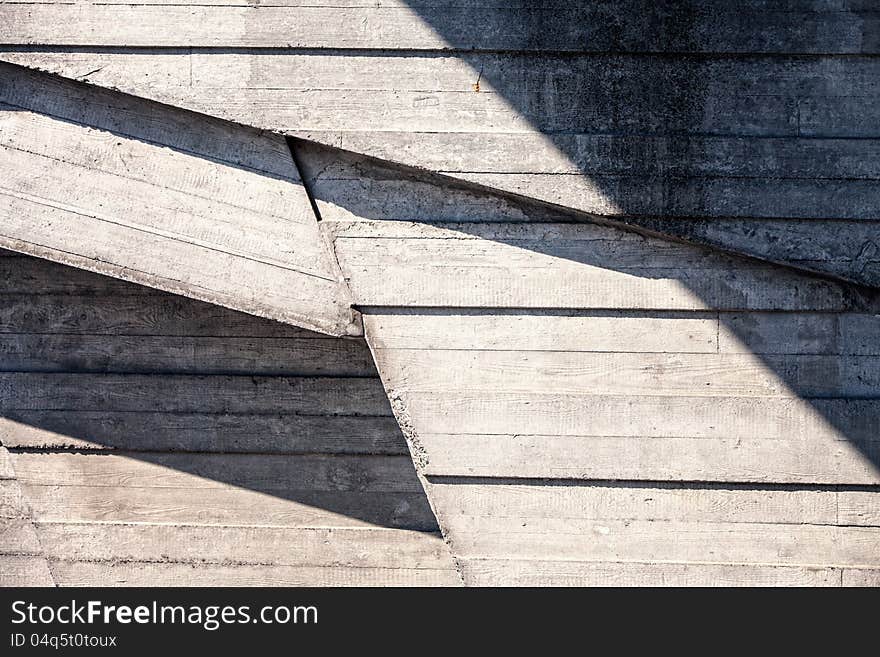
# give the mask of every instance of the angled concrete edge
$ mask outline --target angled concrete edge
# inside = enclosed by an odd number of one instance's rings
[[[339,270],[320,233],[316,217],[284,138],[119,93],[92,87],[4,63],[0,67],[0,216],[1,247],[337,336],[362,335],[361,323]]]
[[[872,221],[789,217],[695,216],[650,216],[630,212],[607,214],[585,202],[592,184],[590,176],[580,175],[582,191],[571,189],[565,198],[559,197],[560,190],[504,182],[507,178],[480,174],[436,174],[412,153],[412,148],[392,147],[336,131],[305,131],[289,121],[282,121],[234,104],[219,102],[210,94],[189,91],[172,82],[131,71],[131,54],[83,53],[47,53],[24,50],[3,52],[0,57],[26,66],[45,70],[103,88],[109,87],[162,103],[334,147],[340,146],[415,176],[438,176],[451,185],[464,186],[490,194],[502,194],[528,202],[538,202],[575,220],[604,222],[672,240],[689,242],[871,287],[880,287],[880,245],[876,238],[876,224]],[[810,198],[822,196],[816,188]]]

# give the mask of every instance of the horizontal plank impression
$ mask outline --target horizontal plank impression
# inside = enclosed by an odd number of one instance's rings
[[[143,336],[293,339],[294,343],[309,339],[326,340],[325,335],[297,327],[260,318],[189,298],[160,293],[155,290],[52,263],[23,256],[10,265],[16,266],[15,272],[3,267],[6,259],[0,260],[0,273],[9,275],[0,285],[0,334],[53,334],[95,336]],[[72,293],[59,293],[65,285]]]
[[[86,82],[97,86],[90,92],[101,95],[106,94],[106,88],[132,92],[131,86],[136,81],[142,92],[134,95],[147,98],[153,98],[167,88],[189,85],[188,73],[190,57],[189,52],[164,49],[140,49],[137,53],[103,52],[99,53],[94,50],[51,50],[42,52],[30,47],[16,49],[0,46],[0,61],[58,74],[70,79]],[[118,84],[124,74],[129,84]],[[192,136],[181,135],[181,141],[190,140]],[[55,80],[55,84],[65,84],[63,80]],[[108,111],[107,118],[111,120]]]
[[[407,446],[393,417],[349,416],[310,416],[279,413],[270,415],[94,411],[61,410],[57,411],[5,411],[0,421],[0,442],[8,448],[196,452],[253,453],[377,454],[407,455]]]
[[[437,523],[423,492],[309,491],[305,490],[277,491],[270,494],[231,485],[213,488],[189,488],[25,485],[36,521],[138,523],[216,526],[326,527],[381,527],[422,531],[436,531]]]
[[[220,162],[285,180],[296,181],[299,177],[283,138],[207,116],[161,106],[105,88],[83,84],[0,62],[0,95],[3,103],[77,125],[87,125],[97,130],[155,145],[161,144],[175,151],[199,156],[209,161]],[[139,70],[156,76],[154,83],[167,79],[168,69],[186,68],[185,59],[176,59],[172,65],[164,55],[156,59],[139,57],[140,65],[127,58],[124,66],[131,73]],[[68,77],[89,79],[88,72],[101,67],[100,63]],[[87,66],[83,53],[71,60]],[[151,163],[141,162],[136,165],[142,167]],[[116,84],[109,84],[115,89],[123,87]]]
[[[444,397],[455,395],[477,395],[481,391],[514,395],[526,395],[538,391],[543,395],[640,395],[762,397],[843,397],[880,398],[880,358],[866,356],[777,355],[731,354],[660,354],[527,351],[378,350],[376,356],[380,369],[386,372],[386,385],[400,392],[418,394],[432,393]]]
[[[466,476],[613,480],[682,481],[880,485],[880,442],[832,441],[815,439],[811,436],[795,436],[785,439],[758,436],[747,438],[691,438],[607,437],[463,435],[421,433],[418,442],[427,455],[427,464],[423,470],[429,476]],[[686,416],[681,419],[685,431],[689,421]]]
[[[880,354],[880,346],[876,338],[880,331],[880,314],[837,313],[831,314],[799,313],[754,313],[743,313],[721,314],[720,351],[734,353],[775,354],[831,354],[873,356]]]
[[[542,225],[506,224],[459,224],[439,226],[392,221],[366,221],[334,224],[335,244],[340,264],[360,305],[388,306],[564,308],[690,309],[845,310],[863,303],[855,292],[832,282],[703,250],[587,223]]]
[[[467,312],[443,311],[430,314],[417,310],[390,312],[378,310],[364,315],[364,322],[374,349],[461,350],[592,351],[717,352],[718,319],[715,313],[697,313],[668,317],[612,312],[600,314],[539,314]]]
[[[82,126],[0,102],[0,146],[15,150],[27,150],[26,154],[8,153],[7,156],[21,158],[23,167],[32,166],[36,170],[54,166],[65,173],[56,180],[53,172],[42,171],[44,184],[58,184],[60,190],[75,181],[81,185],[82,168],[88,169],[95,186],[111,186],[118,177],[124,179],[127,200],[135,209],[137,201],[170,212],[177,211],[210,218],[220,225],[246,221],[267,236],[296,236],[297,224],[312,225],[313,217],[308,207],[302,205],[302,189],[295,169],[291,168],[286,176],[277,178],[235,166],[214,166],[209,169],[203,156],[165,148],[157,158],[156,145],[135,139],[126,139],[112,132]],[[11,173],[4,186],[9,188],[15,178]],[[162,197],[156,194],[155,187],[162,189]],[[68,169],[59,163],[71,165]]]
[[[730,269],[727,276],[720,271],[686,269],[645,272],[623,272],[589,266],[507,267],[475,267],[438,264],[432,267],[381,265],[360,267],[353,259],[344,261],[343,270],[352,281],[351,288],[359,305],[386,306],[518,308],[609,309],[741,310],[848,309],[854,305],[849,294],[839,292],[835,284],[820,279],[806,280],[791,272],[756,266],[752,269]],[[347,244],[341,244],[338,252],[345,254]],[[405,250],[409,245],[401,242],[398,247]]]
[[[838,495],[838,509],[840,524],[880,526],[880,494],[876,491],[840,491]]]
[[[786,440],[800,435],[819,441],[849,440],[857,444],[871,444],[880,434],[880,402],[873,400],[830,399],[701,397],[645,395],[638,396],[580,395],[500,394],[487,389],[480,394],[463,394],[441,399],[436,394],[406,395],[407,411],[421,432],[453,435],[468,432],[475,434],[566,436],[609,436],[738,439],[764,438],[775,440]]]
[[[30,519],[24,518],[0,518],[0,555],[41,555],[41,548],[34,526]]]
[[[244,587],[283,586],[291,587],[366,586],[461,586],[461,580],[455,568],[443,569],[371,568],[260,565],[155,563],[106,561],[98,562],[56,561],[51,562],[53,575],[60,586],[154,586],[159,582],[166,586],[184,587],[203,586],[240,586]]]
[[[308,198],[290,158],[287,178],[243,169],[236,164],[179,150],[173,137],[162,142],[160,129],[149,128],[141,134],[137,125],[128,125],[132,137],[105,132],[107,107],[100,108],[96,119],[87,112],[101,98],[83,98],[67,84],[41,89],[40,76],[6,64],[1,69],[9,75],[0,86],[0,121],[3,125],[4,178],[0,192],[4,199],[0,243],[5,247],[188,296],[282,320],[335,335],[359,332],[345,291],[323,244]],[[78,111],[54,109],[79,101],[87,108],[81,121],[69,118]],[[203,121],[188,115],[188,131],[199,133]],[[271,143],[284,139],[248,133],[248,137]],[[210,128],[202,136],[208,142],[215,136]],[[46,151],[46,134],[54,146]],[[157,112],[156,107],[142,109],[142,113]]]
[[[0,587],[50,587],[55,586],[55,582],[49,569],[47,560],[40,556],[0,555]]]
[[[422,490],[408,456],[339,456],[317,455],[286,456],[254,454],[210,454],[140,453],[126,456],[121,454],[33,453],[23,452],[14,455],[15,467],[22,486],[38,485],[147,488],[167,488],[187,490],[192,494],[200,489],[229,489],[230,484],[284,497],[284,492],[305,491],[396,492],[416,493]]]
[[[665,178],[738,177],[792,179],[807,178],[876,180],[880,171],[875,159],[880,145],[877,139],[839,139],[764,137],[730,137],[678,134],[674,136],[570,133],[479,133],[330,130],[298,130],[293,133],[303,138],[388,161],[402,162],[458,177],[467,174],[488,173],[519,175],[523,181],[528,174],[542,173],[597,176],[628,176],[631,184],[645,184],[647,178]],[[341,175],[341,167],[325,173],[328,177]]]
[[[736,219],[732,218],[681,219],[677,218],[632,216],[620,219],[625,224],[654,233],[782,264],[874,287],[880,286],[880,271],[876,259],[878,222],[871,220]]]
[[[7,23],[0,35],[2,43],[117,46],[223,46],[448,49],[607,51],[775,52],[844,53],[876,52],[878,45],[872,37],[873,16],[858,5],[832,11],[812,0],[794,3],[783,12],[756,0],[737,5],[736,11],[716,0],[701,0],[696,7],[681,8],[660,6],[641,0],[629,0],[624,8],[618,3],[484,6],[476,3],[460,3],[451,11],[447,3],[356,6],[321,5],[299,6],[216,6],[184,2],[134,5],[42,4],[13,5],[5,11]],[[637,18],[621,24],[619,15]]]
[[[866,569],[845,569],[843,572],[842,585],[846,587],[870,587],[875,588],[880,586],[880,570],[876,569]]]
[[[296,529],[259,527],[203,527],[195,526],[56,523],[37,523],[38,531],[47,556],[54,559],[94,560],[155,561],[186,563],[231,563],[300,566],[324,566],[393,568],[403,564],[411,568],[441,568],[449,565],[445,545],[438,535],[425,532],[361,528]]]
[[[502,351],[637,352],[704,353],[798,354],[880,356],[880,347],[874,337],[880,330],[880,315],[855,313],[776,313],[758,312],[742,313],[605,311],[589,312],[512,311],[393,309],[375,309],[364,316],[374,349],[385,349]]]
[[[282,409],[287,413],[300,413],[308,415],[390,415],[388,402],[380,382],[372,378],[282,377],[167,375],[149,375],[0,373],[0,411],[26,410],[119,411],[142,411],[200,413],[255,413],[275,415]]]
[[[880,557],[876,549],[880,528],[761,523],[698,523],[673,521],[544,519],[450,517],[446,519],[448,531],[458,537],[455,543],[458,555],[465,558],[545,559],[587,561],[682,561],[823,566],[827,564],[869,567],[880,567]]]
[[[374,376],[375,371],[369,351],[362,342],[333,339],[201,337],[56,335],[0,334],[0,371],[41,372],[209,374],[276,376]]]
[[[580,174],[525,174],[463,173],[456,176],[478,184],[590,213],[612,216],[649,215],[689,218],[718,217],[751,218],[775,218],[876,220],[876,212],[872,212],[872,204],[880,189],[879,181],[803,179],[787,180],[768,177],[742,178],[635,178],[628,176],[596,176]]]
[[[874,138],[880,137],[880,129],[876,128],[880,114],[876,98],[843,95],[817,98],[806,98],[801,103],[801,118],[802,134],[809,137]]]
[[[602,134],[613,131],[661,135],[680,130],[686,134],[701,133],[723,136],[797,137],[797,97],[784,95],[757,96],[750,94],[731,96],[724,91],[708,99],[698,96],[692,99],[601,96],[616,112],[598,103],[596,98],[575,95],[551,96],[556,103],[572,103],[569,112],[552,111],[549,104],[538,103],[514,88],[510,88],[511,99],[500,93],[475,93],[469,88],[479,76],[479,70],[470,73],[463,82],[463,89],[453,92],[413,90],[344,90],[309,88],[293,90],[209,88],[170,88],[154,95],[157,99],[203,113],[218,114],[224,118],[303,137],[315,137],[320,132],[355,131],[364,133],[364,126],[371,126],[371,131],[391,130],[416,133],[451,132],[461,135],[473,133],[549,133]],[[564,80],[581,89],[575,93],[591,94],[590,84],[582,80]],[[421,159],[402,159],[399,154],[393,161],[420,167]],[[674,101],[684,103],[679,115],[674,113]],[[865,137],[876,137],[876,133],[865,127]]]
[[[559,127],[564,118],[584,118],[584,107],[599,107],[604,100],[609,120],[620,102],[633,101],[633,112],[652,111],[659,117],[658,108],[674,99],[681,103],[673,117],[684,117],[694,104],[710,99],[777,96],[808,98],[843,97],[868,97],[880,90],[876,78],[880,65],[870,57],[721,56],[707,57],[632,55],[607,53],[559,54],[551,51],[518,53],[414,53],[400,48],[378,52],[337,51],[239,50],[232,52],[197,50],[191,55],[194,88],[219,89],[390,91],[432,93],[466,93],[472,97],[499,95],[524,112],[535,111],[535,121],[544,121],[542,128]],[[36,61],[51,66],[66,60],[67,55],[35,52]],[[560,103],[563,98],[572,100],[572,104],[558,107],[552,115],[538,116],[538,108]],[[121,50],[116,57],[121,62],[132,59],[132,51]],[[581,132],[564,123],[560,129],[546,132]],[[547,92],[542,98],[528,95],[537,89]],[[482,68],[479,90],[473,87]],[[707,117],[703,120],[731,120],[724,117]],[[578,96],[589,88],[592,98]],[[451,124],[443,132],[460,130]],[[346,124],[345,129],[359,129],[356,125]],[[618,122],[633,119],[618,115]]]
[[[0,258],[0,288],[4,297],[4,302],[18,301],[24,303],[38,300],[43,295],[53,295],[67,298],[71,295],[91,297],[130,297],[132,303],[148,303],[141,300],[147,296],[160,294],[156,289],[144,286],[38,258],[23,255],[16,251],[13,256]],[[26,314],[21,314],[18,321],[27,321]],[[22,295],[17,299],[13,299],[12,295]]]
[[[499,518],[566,518],[622,520],[674,520],[698,522],[759,522],[833,525],[838,523],[837,503],[845,493],[811,490],[775,490],[708,488],[690,488],[685,485],[630,484],[564,485],[548,480],[545,485],[537,484],[469,483],[461,482],[453,484],[435,483],[430,486],[435,504],[442,506],[445,515]],[[851,524],[844,518],[840,524]]]
[[[460,559],[459,564],[466,582],[476,586],[696,586],[706,587],[729,586],[758,586],[839,587],[843,576],[850,582],[850,572],[860,574],[863,570],[839,568],[740,564],[598,561],[593,562],[577,561],[495,559]]]

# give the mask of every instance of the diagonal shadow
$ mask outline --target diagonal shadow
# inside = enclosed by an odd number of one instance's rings
[[[395,131],[401,121],[419,136],[417,160],[429,169],[454,172],[466,178],[566,206],[617,217],[620,221],[666,235],[876,286],[880,285],[880,242],[877,238],[877,134],[870,119],[878,78],[872,10],[863,3],[794,3],[778,8],[756,0],[736,4],[706,0],[654,3],[637,0],[594,0],[498,3],[397,0],[367,8],[362,29],[371,21],[423,22],[442,42],[396,48],[380,36],[366,42],[383,47],[346,48],[205,46],[160,48],[113,46],[9,46],[12,52],[136,54],[149,59],[160,53],[206,56],[237,53],[257,61],[290,55],[404,59],[416,63],[417,81],[382,80],[381,87],[396,97],[398,84],[414,94],[413,107],[377,113],[368,126],[352,125],[345,91],[375,89],[373,77],[385,78],[380,66],[356,67],[359,76],[330,81],[347,121],[334,123],[335,138],[370,143],[371,153],[393,161],[412,145],[402,136],[371,141],[371,132]],[[298,120],[259,108],[261,101],[245,97],[243,107],[216,109],[224,116],[305,137]],[[280,108],[286,106],[284,95],[304,92],[303,85],[280,79],[258,82],[239,80],[231,86],[274,90]],[[439,69],[453,58],[472,70],[469,79],[437,83],[424,62],[437,59]],[[196,107],[212,114],[210,92],[193,90]],[[477,81],[486,102],[462,101]],[[253,26],[263,20],[255,8]],[[454,125],[457,116],[471,128]]]
[[[0,440],[22,462],[21,482],[66,506],[63,498],[83,496],[83,508],[95,503],[88,520],[149,519],[156,508],[173,508],[179,522],[238,524],[246,517],[252,524],[331,523],[336,515],[343,526],[363,524],[435,532],[438,528],[363,340],[334,338],[33,258],[0,252],[5,282],[0,288]],[[190,507],[180,507],[180,490],[191,489]],[[132,489],[127,499],[113,497],[120,487]],[[146,468],[124,464],[124,459],[150,464]],[[90,486],[102,502],[87,501]],[[65,466],[56,472],[50,464],[60,459]],[[176,495],[176,503],[168,503],[166,493]]]
[[[234,339],[278,334],[273,324],[200,306],[192,314],[192,326],[209,327],[209,337],[221,338],[198,363],[145,367],[156,351],[148,340],[127,342],[127,362],[120,351],[75,364],[62,358],[47,366],[48,334],[12,322],[9,335],[35,334],[31,364],[12,367],[5,375],[3,415],[15,431],[30,427],[42,435],[54,434],[49,445],[13,445],[19,453],[106,448],[123,451],[134,459],[383,526],[436,531],[437,527],[417,480],[390,410],[368,412],[363,399],[386,403],[374,371],[307,373],[292,355],[261,362],[259,353],[246,367],[216,364],[234,362],[242,347]],[[728,65],[727,58],[704,55],[660,57],[650,74],[633,75],[641,61],[637,54],[536,54],[460,53],[487,87],[501,95],[536,131],[546,137],[626,220],[656,208],[694,220],[670,225],[662,215],[645,223],[646,228],[675,234],[674,226],[687,227],[682,238],[699,237],[700,214],[688,209],[705,207],[714,192],[712,187],[681,183],[703,162],[697,137],[779,136],[774,129],[789,129],[788,114],[777,114],[773,93],[764,96],[766,105],[743,104],[732,114],[719,104],[711,72]],[[359,217],[381,219],[456,221],[455,230],[488,240],[479,223],[515,214],[518,221],[582,222],[589,216],[443,178],[328,149],[327,153],[342,162],[353,156],[360,194],[341,199],[312,184],[317,200],[340,205]],[[846,418],[828,413],[823,398],[811,396],[810,385],[841,375],[838,370],[817,368],[806,375],[791,365],[795,354],[759,355],[769,370],[808,403],[877,466],[880,461],[877,439],[880,429],[879,389],[871,369],[854,403],[866,402]],[[373,388],[361,395],[335,395],[352,401],[327,416],[288,411],[301,397],[277,395],[273,404],[243,411],[234,401],[245,396],[243,383],[271,390],[314,375],[325,378],[330,388],[351,380],[372,380]],[[620,267],[593,249],[560,251],[548,242],[492,237],[512,247],[599,268]],[[473,46],[456,11],[430,10],[413,1],[412,8],[456,50],[468,50]],[[327,426],[340,417],[373,419],[385,428],[358,434],[367,443],[345,445],[346,435],[335,436],[336,453],[327,455]],[[620,152],[577,135],[668,139],[663,148],[674,147],[670,164],[670,151]],[[49,377],[104,375],[125,395],[102,389],[85,407],[80,386],[50,386]],[[855,361],[869,362],[859,335],[829,325],[825,346]],[[539,43],[546,26],[531,13],[505,11],[502,16],[521,34],[522,44]],[[319,474],[328,491],[317,491],[292,483],[309,457],[326,460]],[[874,291],[842,285],[853,312],[878,313]],[[693,22],[694,3],[685,3],[670,24],[685,44]],[[697,276],[679,281],[698,295],[708,296],[726,282]],[[625,21],[611,9],[592,17],[596,31],[619,31]],[[109,105],[118,122],[104,129],[140,140],[128,127],[127,106]],[[148,126],[160,133],[182,127],[163,123],[168,109],[153,103]],[[748,327],[726,315],[727,326],[746,346],[755,344]],[[676,277],[674,266],[649,272],[643,267],[625,271],[634,276]],[[86,92],[119,102],[123,95],[90,88]],[[167,376],[180,377],[176,386],[146,385]],[[302,432],[280,449],[278,432]],[[258,430],[235,423],[241,416],[260,421]],[[229,336],[229,323],[249,326],[241,335]],[[766,119],[758,130],[747,118],[756,111]],[[224,383],[205,395],[206,377]],[[74,335],[66,345],[85,345],[87,335]],[[144,409],[118,408],[124,398]],[[181,427],[188,421],[190,439],[182,440]],[[823,329],[806,325],[804,332],[823,334]],[[632,189],[638,180],[647,180],[651,186]],[[366,467],[386,459],[389,467]],[[781,248],[774,259],[785,260],[786,250]],[[370,498],[376,486],[389,488]],[[319,361],[326,348],[310,358]],[[408,210],[395,216],[394,207]],[[180,400],[197,400],[181,407]]]
[[[325,219],[415,222],[425,226],[424,237],[445,238],[452,234],[507,247],[505,251],[488,251],[498,267],[521,259],[533,267],[580,266],[587,281],[595,270],[616,271],[638,279],[673,281],[711,311],[742,354],[752,354],[775,380],[812,410],[841,439],[853,446],[875,470],[880,470],[880,355],[876,345],[880,319],[880,291],[702,247],[658,238],[649,231],[631,233],[612,222],[603,226],[576,212],[463,183],[456,179],[432,174],[303,140],[293,140],[305,183]],[[583,227],[585,239],[567,240],[540,226],[549,223]],[[834,311],[804,312],[797,310],[830,293],[836,298]],[[749,310],[753,301],[768,292],[777,300],[760,311]],[[777,281],[783,281],[798,299],[792,304],[775,292]],[[664,317],[686,316],[690,311],[640,311],[640,315]],[[428,254],[424,259],[442,269],[444,262]],[[623,258],[617,244],[629,243],[627,255]],[[541,312],[501,308],[498,312]],[[721,310],[714,309],[719,299],[725,299]],[[498,231],[498,221],[510,230]],[[622,241],[628,235],[635,240]]]
[[[861,5],[834,7],[833,20],[850,28],[827,27],[828,33],[839,34],[840,45],[821,29],[823,7],[815,7],[815,17],[803,22],[781,9],[776,13],[746,2],[741,6],[695,0],[670,3],[646,3],[618,0],[449,6],[406,0],[407,7],[445,42],[448,49],[430,56],[459,59],[473,69],[474,91],[498,95],[516,117],[541,139],[526,147],[494,141],[491,124],[461,161],[466,177],[515,190],[522,195],[617,218],[623,222],[675,238],[731,250],[873,286],[880,285],[880,243],[876,238],[877,174],[872,143],[872,130],[846,118],[855,99],[876,94],[876,62],[865,56],[824,54],[847,51],[846,30],[868,34],[871,17]]]
[[[431,532],[439,530],[364,341],[338,339],[38,259],[2,252],[0,256],[0,444],[15,455],[18,477],[43,517],[65,521],[65,509],[87,521],[152,521],[203,524],[344,527],[373,526]],[[302,184],[283,138],[269,139],[257,130],[7,64],[0,64],[0,101],[6,111],[28,111],[119,138],[141,141],[295,185]],[[134,162],[127,171],[136,179],[146,162]]]

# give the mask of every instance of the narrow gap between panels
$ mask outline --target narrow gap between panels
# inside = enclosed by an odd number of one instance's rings
[[[431,484],[440,485],[533,486],[552,487],[576,487],[580,488],[597,487],[629,488],[640,489],[645,488],[679,490],[733,490],[756,491],[806,491],[829,492],[879,492],[880,488],[877,484],[853,484],[807,483],[794,482],[790,483],[769,482],[688,480],[614,479],[597,479],[555,476],[551,478],[504,476],[494,477],[474,475],[446,475],[430,474],[425,477]]]
[[[298,157],[296,147],[293,138],[286,136],[285,141],[292,158],[302,184],[307,196],[313,212],[317,221],[321,223],[322,217],[318,207],[310,184],[306,179],[301,161]]]

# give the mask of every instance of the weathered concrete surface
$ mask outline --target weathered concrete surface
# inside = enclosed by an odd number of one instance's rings
[[[141,0],[135,3],[113,1],[83,9],[83,3],[49,2],[4,7],[5,22],[0,37],[5,43],[82,45],[153,46],[300,47],[438,50],[449,49],[474,50],[687,52],[878,53],[880,45],[875,28],[877,20],[869,3],[854,1],[788,0],[783,6],[758,0],[745,0],[733,6],[722,0],[690,0],[662,6],[648,0],[616,0],[597,2],[534,1],[494,2],[459,0],[451,6],[447,0],[395,0],[379,3],[361,0],[342,5],[324,0],[306,3],[270,1],[254,5],[241,0],[218,2],[191,2],[184,0]]]
[[[300,144],[298,151],[303,172],[365,323],[365,331],[391,404],[467,585],[813,585],[870,584],[878,574],[880,486],[880,367],[874,338],[880,329],[876,292],[768,264],[581,221],[565,223],[557,211],[473,188],[449,189],[444,180],[398,175],[363,158]]]
[[[26,587],[55,586],[55,581],[45,554],[36,532],[32,510],[26,497],[23,493],[13,465],[13,458],[8,449],[0,442],[0,587]]]
[[[0,67],[0,217],[0,246],[335,335],[359,334],[361,329],[334,261],[322,239],[309,200],[284,139],[116,93],[103,91],[4,63]]]
[[[16,432],[23,456],[29,445],[129,449],[112,424],[149,404],[159,434],[129,426],[132,438],[169,450],[172,416],[182,437],[207,451],[212,439],[234,453],[243,421],[263,431],[258,458],[235,454],[239,478],[276,497],[286,458],[269,444],[304,450],[300,429],[317,440],[319,456],[297,455],[297,486],[315,485],[324,510],[373,522],[388,494],[411,494],[423,482],[467,584],[675,584],[876,585],[878,581],[880,420],[875,292],[721,252],[735,252],[877,287],[878,83],[876,15],[861,1],[728,2],[697,0],[662,9],[637,1],[590,3],[413,2],[329,4],[55,4],[3,6],[2,58],[178,106],[348,150],[297,142],[296,149],[342,271],[366,317],[367,334],[384,383],[357,376],[364,352],[291,346],[303,358],[300,376],[283,370],[282,343],[236,341],[237,356],[174,331],[132,353],[126,341],[46,339],[27,331],[5,342],[11,362],[30,371],[0,378],[5,412],[26,414],[34,425]],[[115,527],[105,537],[61,519],[15,524],[30,552],[14,555],[14,572],[37,572],[43,549],[60,581],[185,582],[196,544],[211,539],[166,491],[196,485],[208,501],[197,517],[251,521],[258,500],[274,519],[292,518],[296,531],[228,531],[200,567],[200,581],[267,582],[414,581],[446,584],[451,576],[435,548],[342,523],[341,540],[318,566],[285,562],[283,541],[311,552],[329,538],[316,526],[327,514],[247,496],[236,501],[202,481],[228,472],[228,453],[199,461],[196,484],[181,471],[193,458],[164,455],[132,466],[121,453],[97,470],[66,453],[49,463],[17,458],[18,473],[37,479],[46,471],[82,493],[73,512],[53,495],[34,496],[34,508],[94,518],[105,512],[87,478],[152,482],[169,518],[183,527],[173,565],[151,561],[171,530]],[[345,426],[305,421],[315,407],[326,417],[356,416],[370,446],[325,458]],[[418,469],[401,480],[403,455],[385,433],[388,396]],[[225,544],[273,562],[232,564],[221,560]],[[382,552],[414,558],[416,574],[388,571]],[[75,425],[91,432],[59,439],[58,423],[84,407]],[[98,559],[89,567],[56,557],[76,548]],[[295,431],[271,418],[278,405],[296,414]],[[139,373],[154,351],[161,378]],[[128,508],[135,518],[152,513],[120,493]],[[89,284],[72,275],[59,286],[86,290]],[[60,396],[70,407],[45,409],[46,400]],[[199,382],[177,368],[205,369]],[[56,325],[71,321],[48,304]],[[82,367],[77,380],[56,369]],[[201,423],[224,416],[206,435]],[[610,225],[637,227],[647,238]]]
[[[880,286],[880,244],[876,223],[872,220],[845,220],[717,217],[680,219],[669,217],[590,215],[562,207],[494,192],[491,187],[469,185],[447,176],[431,175],[360,154],[297,140],[294,147],[307,164],[304,174],[306,184],[314,189],[324,213],[339,220],[376,219],[417,222],[428,211],[432,222],[459,223],[463,232],[478,231],[480,223],[593,223],[598,220],[608,224],[630,228],[665,239],[657,248],[664,252],[689,251],[668,242],[674,239],[818,273],[872,287]],[[549,186],[561,204],[563,192],[550,181]],[[324,189],[332,189],[332,198],[325,201],[319,197]],[[865,152],[853,159],[860,163],[872,161]],[[806,204],[818,192],[805,191]],[[834,198],[821,201],[832,208]],[[576,247],[570,246],[567,251],[573,255]],[[474,178],[487,183],[483,175]],[[515,228],[506,228],[512,235]]]
[[[871,2],[792,0],[782,3],[697,0],[659,5],[641,0],[494,3],[399,0],[389,3],[198,3],[150,0],[138,3],[4,5],[0,57],[186,108],[466,180],[587,213],[621,219],[673,237],[818,271],[867,285],[880,285],[872,254],[876,250],[880,87],[878,20]]]
[[[0,252],[0,262],[10,274],[0,285],[0,513],[0,581],[5,585],[454,585],[460,582],[363,340],[335,338],[9,252]]]

